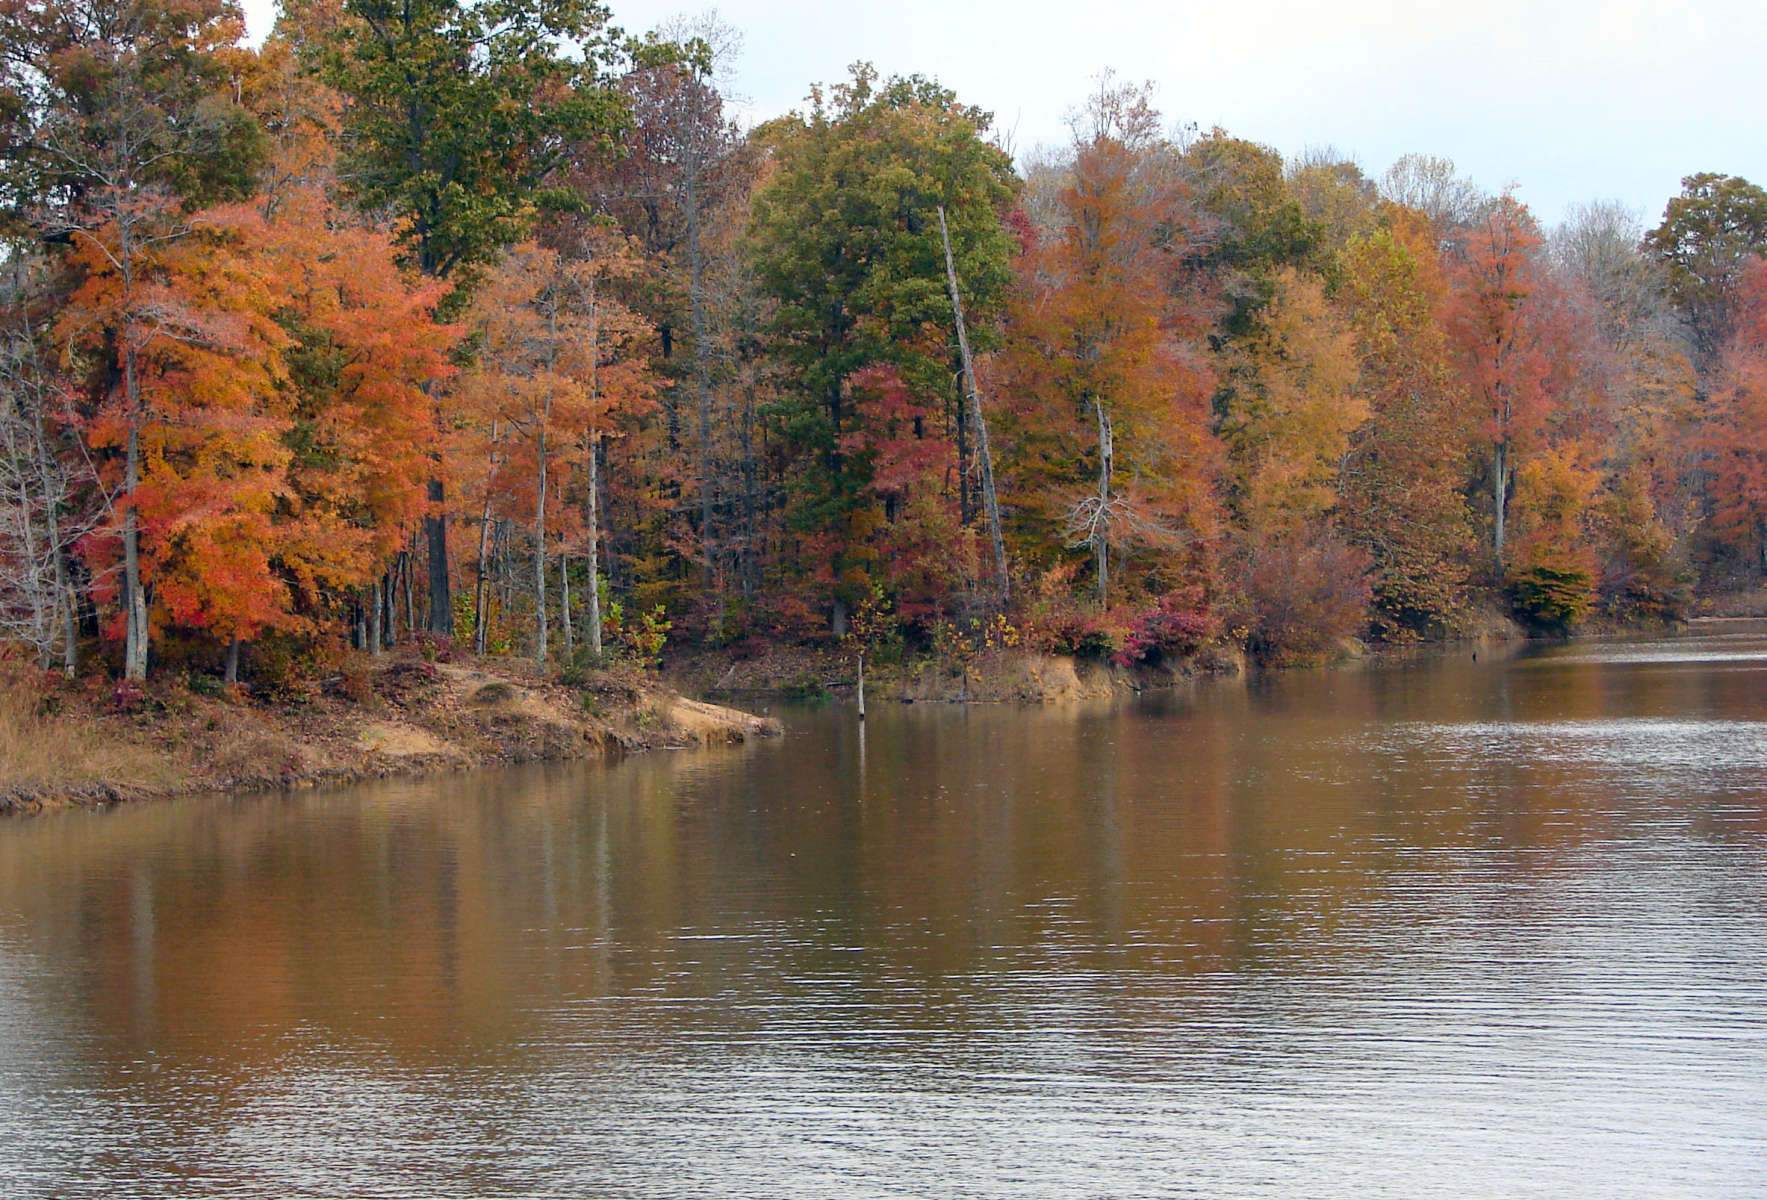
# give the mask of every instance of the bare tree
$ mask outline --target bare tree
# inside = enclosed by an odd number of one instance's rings
[[[1459,175],[1452,158],[1417,154],[1406,154],[1397,160],[1381,177],[1379,187],[1384,198],[1422,212],[1428,216],[1440,232],[1450,231],[1468,223],[1476,217],[1487,198],[1471,180]]]
[[[77,669],[77,616],[68,564],[74,544],[91,529],[92,520],[76,518],[73,493],[96,483],[88,461],[64,433],[67,422],[57,420],[65,405],[66,390],[45,354],[44,335],[34,311],[43,301],[32,286],[35,261],[14,260],[0,299],[6,321],[0,327],[0,631],[32,647],[46,670],[60,657],[62,670],[71,677]]]

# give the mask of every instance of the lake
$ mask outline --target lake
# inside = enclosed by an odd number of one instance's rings
[[[1767,1194],[1767,624],[1711,623],[1679,636],[1421,656],[1407,663],[1212,681],[1117,703],[1069,707],[875,705],[862,733],[850,708],[776,708],[787,737],[738,749],[650,755],[607,767],[537,768],[279,796],[196,800],[0,823],[0,1193],[10,1197],[1165,1197],[1758,1197]]]

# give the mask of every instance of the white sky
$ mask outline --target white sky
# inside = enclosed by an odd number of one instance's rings
[[[732,87],[747,99],[751,121],[799,107],[810,83],[843,79],[848,63],[868,58],[886,75],[916,72],[936,77],[965,101],[991,110],[1017,150],[1066,140],[1064,114],[1086,97],[1100,71],[1110,68],[1125,80],[1156,82],[1158,103],[1170,121],[1214,125],[1293,155],[1310,146],[1332,145],[1375,175],[1406,151],[1446,156],[1486,191],[1511,185],[1549,226],[1580,200],[1620,200],[1653,226],[1684,175],[1705,169],[1740,175],[1767,186],[1767,90],[1767,5],[1755,0],[1343,0],[1328,5],[1287,0],[1016,0],[846,0],[722,0],[717,14],[745,36]],[[615,23],[638,33],[677,13],[705,11],[681,0],[611,0]],[[272,0],[245,0],[254,36],[268,29]]]

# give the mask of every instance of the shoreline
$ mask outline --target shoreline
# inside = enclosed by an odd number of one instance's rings
[[[542,677],[506,661],[434,661],[409,649],[350,659],[338,676],[259,697],[206,680],[199,692],[182,682],[157,681],[131,698],[106,679],[72,682],[37,674],[0,680],[0,817],[164,799],[332,787],[387,778],[412,778],[528,763],[609,760],[650,750],[742,743],[781,734],[780,722],[741,710],[744,700],[854,700],[856,662],[850,648],[801,646],[769,649],[751,656],[703,649],[682,654],[659,676],[623,669],[591,672],[568,683],[557,674]],[[1512,653],[1539,640],[1492,627],[1474,638],[1386,645],[1345,644],[1331,661],[1301,667],[1257,664],[1235,649],[1215,649],[1177,663],[1124,665],[1022,649],[991,649],[961,662],[926,656],[867,663],[865,693],[873,704],[958,703],[1053,704],[1118,697],[1221,677],[1300,669],[1376,668],[1425,654],[1489,648]],[[1646,626],[1599,627],[1574,635],[1572,640],[1650,633]],[[1761,619],[1748,612],[1700,614],[1672,629],[1709,621]]]
[[[269,699],[247,697],[242,689],[155,682],[137,695],[44,676],[9,681],[0,709],[0,816],[204,795],[300,790],[394,777],[416,777],[525,763],[606,760],[650,750],[739,743],[780,734],[777,721],[687,697],[653,677],[626,671],[596,672],[573,684],[523,673],[507,664],[434,662],[403,651],[350,663],[341,676]]]

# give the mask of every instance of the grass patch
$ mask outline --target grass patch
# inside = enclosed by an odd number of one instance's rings
[[[19,800],[53,799],[97,786],[111,787],[120,792],[167,790],[179,785],[185,776],[178,766],[154,749],[131,740],[93,718],[73,713],[45,714],[34,688],[14,685],[0,693],[0,798]]]
[[[500,706],[514,701],[517,697],[516,689],[509,682],[495,681],[479,686],[468,699],[469,704],[482,707]]]

